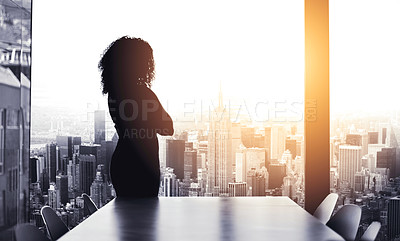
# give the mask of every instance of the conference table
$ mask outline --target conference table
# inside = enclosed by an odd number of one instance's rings
[[[134,199],[118,197],[107,204],[59,239],[60,241],[78,240],[167,240],[209,241],[218,240],[301,240],[344,240],[341,236],[319,221],[290,199],[286,197],[163,197],[148,199]]]

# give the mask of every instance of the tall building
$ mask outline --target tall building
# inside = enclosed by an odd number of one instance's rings
[[[101,144],[101,156],[100,160],[97,160],[97,164],[99,165],[100,164],[104,165],[105,171],[105,182],[109,182],[107,181],[110,180],[109,173],[110,164],[112,159],[112,156],[117,145],[117,141],[102,141]]]
[[[184,178],[184,160],[185,144],[185,140],[180,140],[168,139],[166,143],[166,167],[174,168],[173,169],[177,179],[183,180]]]
[[[105,205],[107,198],[107,186],[105,182],[103,176],[104,178],[103,170],[104,172],[104,166],[102,165],[98,165],[96,172],[96,176],[90,188],[90,196],[98,208],[100,208]]]
[[[400,175],[399,173],[396,173],[396,148],[392,148],[384,147],[386,148],[382,148],[380,152],[379,150],[377,153],[377,163],[376,161],[377,166],[375,167],[380,168],[385,168],[389,169],[388,176],[390,178],[394,178]]]
[[[165,169],[166,167],[166,140],[168,139],[172,139],[172,137],[170,136],[158,136],[159,144],[159,155],[160,165],[161,169]]]
[[[380,144],[384,144],[386,145],[390,143],[389,140],[390,139],[389,136],[390,135],[388,126],[390,125],[383,123],[382,122],[379,126],[379,142]]]
[[[269,175],[266,168],[264,166],[263,168],[256,170],[253,168],[247,172],[247,182],[249,191],[248,194],[250,196],[265,196],[266,194],[266,190],[268,186],[267,182]]]
[[[366,133],[362,133],[361,136],[361,141],[362,151],[361,155],[363,156],[368,154],[368,134]]]
[[[283,184],[283,180],[286,175],[286,168],[285,164],[270,164],[268,171],[269,175],[268,188],[269,189],[281,188]]]
[[[286,139],[285,142],[285,150],[289,150],[292,156],[292,159],[296,158],[297,154],[297,140],[293,139]]]
[[[60,157],[66,157],[69,159],[73,158],[72,157],[73,147],[73,138],[70,136],[56,136],[56,144],[58,145],[60,152]]]
[[[276,160],[280,159],[285,149],[285,144],[286,134],[285,129],[283,125],[273,125],[271,131],[271,159]]]
[[[188,180],[197,178],[197,151],[195,150],[191,150],[187,149],[184,153],[184,179]]]
[[[167,197],[178,196],[179,192],[179,186],[178,181],[176,178],[176,176],[173,169],[169,167],[167,167],[163,179],[163,195]]]
[[[383,148],[387,146],[383,144],[369,144],[368,147],[368,156],[370,156],[371,160],[370,164],[371,168],[370,170],[373,172],[375,172],[377,167],[377,153],[381,151],[382,149]]]
[[[231,154],[232,158],[235,158],[236,152],[240,147],[242,145],[241,134],[241,127],[240,123],[233,123],[231,124],[232,140],[232,146],[231,150],[232,152]],[[232,172],[234,172],[236,168],[236,162],[234,161],[232,161]]]
[[[49,181],[54,183],[56,182],[57,168],[57,163],[59,158],[56,144],[52,143],[53,144],[47,144],[46,147],[46,164],[48,171],[49,177]]]
[[[39,162],[38,158],[32,157],[29,161],[29,183],[35,183],[39,181],[39,175],[38,170],[39,170],[38,166],[38,162]]]
[[[50,186],[48,170],[47,168],[44,168],[40,177],[40,184],[44,194],[47,194],[47,192]]]
[[[198,150],[197,167],[199,169],[203,169],[207,168],[206,163],[207,163],[208,151],[208,142],[206,141],[200,141],[198,146]]]
[[[79,158],[79,164],[80,184],[80,191],[89,195],[90,193],[90,187],[93,182],[94,179],[96,174],[96,160],[95,156],[91,155],[80,155]]]
[[[60,207],[59,202],[59,200],[57,198],[57,191],[54,183],[51,183],[49,188],[48,191],[48,202],[50,207],[54,209],[58,208]]]
[[[287,196],[293,200],[296,195],[296,189],[297,191],[296,184],[296,178],[291,175],[289,175],[285,177],[284,176],[283,181],[282,196]]]
[[[68,176],[66,175],[57,175],[56,178],[56,189],[58,200],[61,204],[66,205],[66,204],[68,201]]]
[[[228,111],[225,110],[222,99],[222,93],[220,89],[219,98],[219,103],[217,107],[211,115],[208,137],[208,155],[209,167],[208,188],[207,193],[213,193],[213,195],[217,195],[228,196],[228,183],[233,182],[232,163],[232,142],[231,123]]]
[[[105,163],[101,163],[102,158],[101,153],[101,145],[97,144],[90,144],[84,143],[86,144],[81,144],[79,147],[79,154],[82,155],[92,155],[95,157],[96,161],[96,166],[99,164],[103,164]]]
[[[349,186],[347,187],[355,189],[355,176],[356,172],[361,172],[361,154],[362,148],[361,146],[341,145],[339,148],[339,165],[338,169],[339,175],[339,183],[340,187],[344,187]]]
[[[363,192],[365,189],[365,177],[366,179],[365,173],[361,172],[356,172],[354,176],[354,191],[359,192]]]
[[[368,144],[378,144],[379,136],[379,132],[368,132]]]
[[[101,144],[102,141],[105,141],[105,111],[103,110],[97,110],[95,111],[94,112],[94,143],[97,144]]]
[[[387,217],[388,236],[390,239],[394,239],[400,235],[400,196],[398,196],[390,199],[388,204]]]
[[[247,192],[247,186],[245,182],[239,182],[241,183],[236,182],[234,183],[228,183],[229,196],[232,197],[242,196],[246,196]]]
[[[266,149],[267,154],[266,157],[266,164],[267,168],[269,167],[271,156],[271,127],[265,127],[265,136],[264,134],[265,141],[265,145],[264,145]]]
[[[73,160],[70,160],[67,166],[67,172],[68,182],[68,186],[69,192],[73,192],[71,191],[76,190],[79,188],[79,185],[76,184],[77,177],[76,179],[76,170],[77,164],[76,166],[73,162]]]
[[[249,184],[249,182],[247,179],[247,175],[250,170],[259,170],[263,167],[265,167],[266,151],[264,148],[245,148],[242,146],[243,147],[237,151],[235,159],[236,163],[236,182],[245,182]]]

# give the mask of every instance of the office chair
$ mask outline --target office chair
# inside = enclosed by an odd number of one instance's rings
[[[361,217],[361,208],[358,206],[353,204],[349,204],[344,206],[334,215],[329,220],[326,225],[332,229],[340,235],[346,240],[354,240],[356,236],[360,221]]]
[[[330,219],[337,201],[338,199],[338,194],[334,193],[330,193],[320,204],[315,211],[313,215],[318,219],[324,224],[326,224],[329,220]]]
[[[50,237],[52,240],[56,240],[69,231],[69,230],[62,220],[60,219],[53,209],[48,206],[44,206],[41,210],[41,214],[47,229]]]

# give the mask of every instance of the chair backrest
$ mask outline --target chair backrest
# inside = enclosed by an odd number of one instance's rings
[[[29,224],[18,224],[15,229],[15,233],[16,241],[49,241],[49,240],[36,226]]]
[[[346,240],[354,240],[356,236],[360,221],[361,217],[361,208],[358,206],[353,204],[349,204],[344,206],[328,221],[326,225],[332,229],[340,235]]]
[[[52,240],[56,240],[69,231],[69,230],[62,220],[60,219],[53,209],[48,206],[44,206],[41,210],[41,214],[49,234]]]
[[[321,203],[317,208],[314,213],[314,217],[315,217],[320,220],[323,224],[326,224],[329,220],[331,217],[335,206],[338,199],[338,194],[334,193],[330,193]]]
[[[97,211],[98,209],[94,202],[93,201],[87,194],[83,193],[82,196],[84,200],[84,204],[88,209],[90,215]]]
[[[376,238],[381,227],[381,223],[376,221],[374,222],[372,222],[362,236],[360,240],[363,241],[374,241]]]

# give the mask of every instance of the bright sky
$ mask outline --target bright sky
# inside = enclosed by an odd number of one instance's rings
[[[185,102],[216,100],[221,81],[225,100],[230,99],[254,101],[287,100],[302,100],[304,95],[304,0],[268,1],[143,1],[49,1],[42,0],[33,2],[32,93],[32,106],[52,105],[85,109],[87,103],[97,103],[106,108],[106,98],[101,95],[100,82],[97,64],[104,49],[114,40],[124,35],[140,37],[149,42],[153,48],[156,65],[156,79],[152,88],[173,115],[183,111]],[[400,1],[394,0],[336,0],[330,1],[331,93],[331,111],[347,110],[395,108],[398,102],[400,61],[400,13]]]
[[[331,103],[331,113],[343,111],[356,111],[361,110],[366,111],[389,110],[400,110],[400,31],[400,1],[396,0],[330,0],[330,81]]]
[[[156,78],[154,82],[153,89],[164,105],[168,105],[169,110],[176,113],[183,111],[185,102],[216,100],[221,82],[225,100],[232,99],[266,100],[273,99],[303,99],[304,57],[304,13],[303,2],[296,0],[273,1],[115,1],[72,1],[33,1],[32,105],[76,106],[76,108],[86,108],[86,102],[98,102],[105,107],[106,99],[101,95],[100,82],[97,64],[104,49],[114,40],[124,35],[140,37],[149,42],[153,49],[156,65]]]

